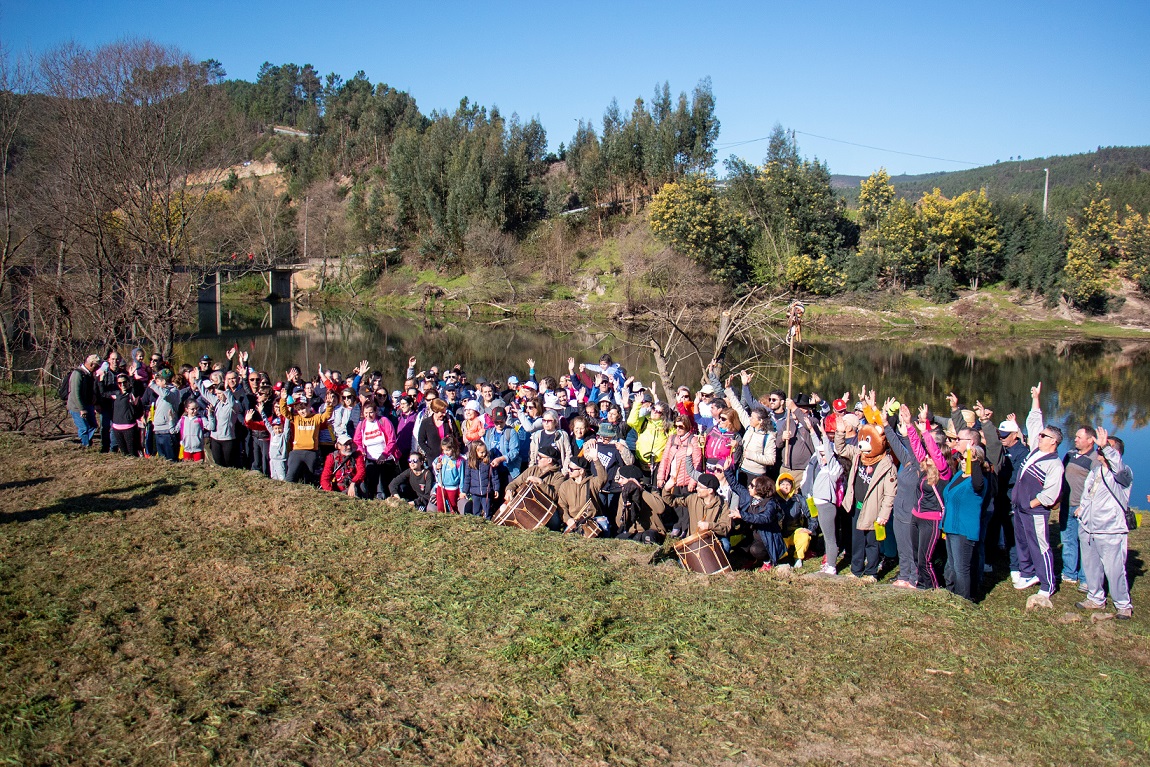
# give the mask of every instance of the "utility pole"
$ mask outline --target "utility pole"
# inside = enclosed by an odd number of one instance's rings
[[[1043,203],[1043,219],[1047,218],[1048,197],[1049,185],[1049,168],[1045,168],[1044,200]]]

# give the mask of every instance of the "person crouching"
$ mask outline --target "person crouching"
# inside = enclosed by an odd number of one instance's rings
[[[343,493],[353,498],[358,496],[358,488],[365,478],[365,467],[362,454],[357,451],[351,436],[343,435],[339,440],[336,450],[327,456],[322,472],[320,483],[323,490]]]

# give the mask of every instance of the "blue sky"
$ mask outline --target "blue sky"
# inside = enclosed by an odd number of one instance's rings
[[[0,0],[0,41],[11,54],[38,53],[71,39],[90,47],[127,37],[146,37],[182,48],[198,59],[218,58],[232,77],[254,80],[261,62],[312,64],[323,74],[334,71],[347,78],[362,68],[371,80],[410,91],[423,111],[454,108],[462,97],[542,120],[552,148],[572,137],[578,117],[598,120],[613,97],[627,110],[638,95],[648,99],[656,84],[668,80],[673,93],[691,90],[700,78],[711,76],[721,124],[719,158],[733,153],[759,163],[766,142],[740,143],[767,136],[775,122],[796,131],[802,153],[827,160],[832,172],[865,175],[884,165],[892,174],[954,170],[1018,156],[1028,158],[1093,150],[1097,146],[1150,144],[1150,2],[913,3],[777,2],[540,3],[384,2],[375,3],[219,2]]]

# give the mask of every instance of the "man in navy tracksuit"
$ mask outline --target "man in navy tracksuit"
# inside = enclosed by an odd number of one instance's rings
[[[1059,499],[1064,472],[1057,451],[1064,435],[1057,427],[1044,425],[1040,403],[1041,383],[1031,388],[1032,407],[1026,421],[1028,435],[1033,448],[1019,468],[1017,481],[1011,495],[1020,577],[1014,581],[1014,588],[1023,590],[1037,584],[1040,588],[1039,595],[1050,597],[1055,587],[1053,558],[1048,539],[1047,529],[1050,512]]]

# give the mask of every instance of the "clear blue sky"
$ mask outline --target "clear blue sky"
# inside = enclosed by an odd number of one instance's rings
[[[766,142],[735,144],[767,136],[775,122],[795,130],[802,153],[827,160],[832,172],[865,175],[883,165],[893,174],[962,169],[970,165],[867,149],[827,139],[976,164],[1094,150],[1095,146],[1150,144],[1150,2],[967,2],[963,3],[757,2],[492,2],[379,2],[375,3],[223,2],[0,0],[0,40],[11,54],[38,53],[71,39],[91,47],[126,37],[144,37],[183,48],[194,57],[220,59],[230,77],[254,80],[261,62],[312,64],[323,74],[334,71],[347,78],[362,68],[370,78],[411,92],[422,110],[453,109],[462,97],[542,120],[553,149],[573,135],[578,117],[598,121],[613,96],[624,109],[666,79],[674,94],[710,75],[722,124],[719,158],[734,153],[759,163]]]

